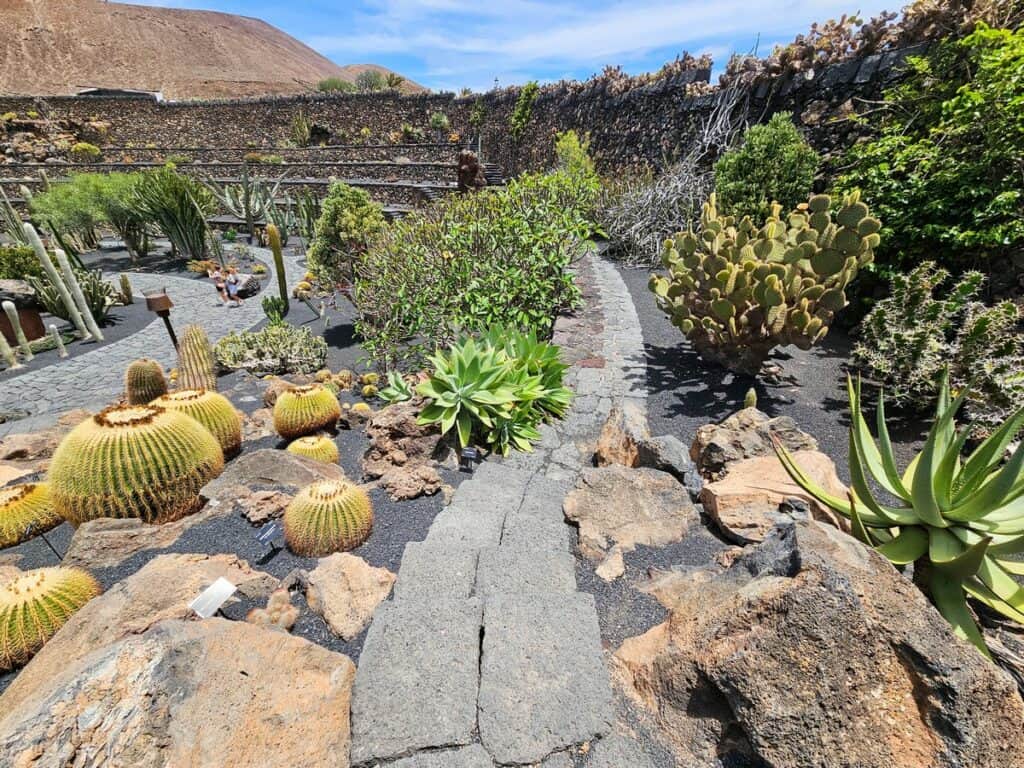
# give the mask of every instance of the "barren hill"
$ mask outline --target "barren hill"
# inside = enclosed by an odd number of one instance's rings
[[[169,99],[188,99],[298,93],[312,91],[320,80],[333,76],[351,81],[366,68],[388,71],[374,65],[338,66],[297,40],[261,20],[217,12],[138,6],[92,0],[0,0],[0,29],[4,40],[0,48],[0,95],[68,95],[88,87],[121,88],[162,92]],[[410,81],[405,90],[423,90]]]

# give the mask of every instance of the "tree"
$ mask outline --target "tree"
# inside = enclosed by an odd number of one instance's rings
[[[379,71],[367,69],[360,73],[355,79],[355,84],[359,91],[366,93],[376,92],[384,90],[387,86],[387,81],[384,75]]]

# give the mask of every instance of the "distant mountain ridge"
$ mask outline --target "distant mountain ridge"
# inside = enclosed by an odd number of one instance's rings
[[[351,82],[364,70],[391,71],[373,64],[339,66],[284,32],[259,19],[217,12],[130,5],[99,0],[0,0],[0,26],[5,41],[0,46],[0,95],[69,95],[91,87],[160,91],[168,99],[200,99],[301,93],[313,91],[320,80],[334,76]],[[415,93],[425,89],[408,80],[402,90]]]

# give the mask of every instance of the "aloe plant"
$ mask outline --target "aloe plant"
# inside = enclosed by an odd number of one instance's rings
[[[378,392],[379,397],[389,403],[395,403],[407,401],[411,399],[413,395],[412,387],[408,381],[400,374],[393,370],[388,373],[388,386]]]
[[[898,470],[886,425],[884,396],[880,393],[877,414],[877,443],[862,416],[860,383],[848,380],[851,420],[849,432],[849,461],[851,487],[847,500],[828,493],[804,473],[778,440],[773,440],[778,457],[794,481],[820,502],[851,520],[852,533],[898,566],[914,565],[915,579],[959,636],[973,643],[986,657],[992,658],[965,598],[969,596],[1007,618],[1024,625],[1024,589],[1013,578],[1024,574],[1024,563],[1010,557],[1024,551],[1024,443],[1020,444],[1005,463],[1001,459],[1024,423],[1024,407],[1015,412],[965,459],[961,456],[971,428],[956,429],[955,416],[967,396],[967,387],[951,400],[947,375],[942,375],[936,417],[922,449],[902,473]],[[884,503],[869,486],[869,477],[896,503]]]

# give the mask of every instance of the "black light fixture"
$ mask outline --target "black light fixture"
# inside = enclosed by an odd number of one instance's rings
[[[178,349],[178,341],[170,320],[170,310],[174,305],[170,298],[166,292],[166,288],[148,290],[143,292],[143,296],[145,297],[148,309],[163,319],[166,328],[173,345],[176,350]]]
[[[470,446],[462,448],[459,459],[459,469],[463,472],[472,473],[474,469],[474,464],[479,462],[481,458],[480,452],[476,447]]]

